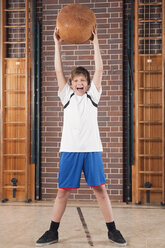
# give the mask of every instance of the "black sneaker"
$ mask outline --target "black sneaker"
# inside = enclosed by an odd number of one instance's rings
[[[47,231],[37,240],[36,245],[38,247],[45,246],[43,245],[48,245],[58,242],[58,232],[56,233],[50,230],[48,231]]]
[[[113,242],[116,244],[120,245],[121,246],[126,246],[127,244],[125,240],[120,232],[121,231],[115,230],[111,231],[108,231],[108,238]]]

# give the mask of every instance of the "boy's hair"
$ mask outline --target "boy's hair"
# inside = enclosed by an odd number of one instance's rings
[[[77,67],[72,70],[69,78],[69,84],[71,85],[73,79],[75,75],[83,74],[86,78],[89,86],[91,82],[90,77],[89,71],[83,67],[79,66],[81,67]]]

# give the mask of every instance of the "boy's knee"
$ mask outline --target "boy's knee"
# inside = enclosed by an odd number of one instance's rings
[[[106,192],[106,190],[105,185],[99,185],[101,186],[93,187],[93,191],[96,192],[100,193],[105,192]]]
[[[67,199],[69,197],[71,190],[69,189],[58,189],[58,191],[57,196],[59,200],[62,199],[60,200]]]
[[[94,193],[98,196],[104,199],[105,197],[106,199],[107,195],[106,189],[104,185],[100,185],[102,186],[94,187],[93,189]]]

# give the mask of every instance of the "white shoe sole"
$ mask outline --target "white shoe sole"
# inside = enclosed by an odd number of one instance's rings
[[[110,239],[109,239],[111,242],[121,247],[123,247],[127,246],[127,243],[121,244],[114,241]]]
[[[54,241],[41,244],[37,243],[36,242],[36,247],[40,247],[53,244],[58,242],[58,240],[56,240]]]

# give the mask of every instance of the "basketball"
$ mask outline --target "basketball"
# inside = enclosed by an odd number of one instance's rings
[[[62,40],[63,40],[68,43],[76,44],[80,44],[84,43],[88,41],[92,35],[92,31],[93,31],[96,25],[96,17],[93,11],[88,7],[84,5],[78,4],[71,4],[62,8],[57,17],[56,24],[56,25],[59,30],[59,34]]]

